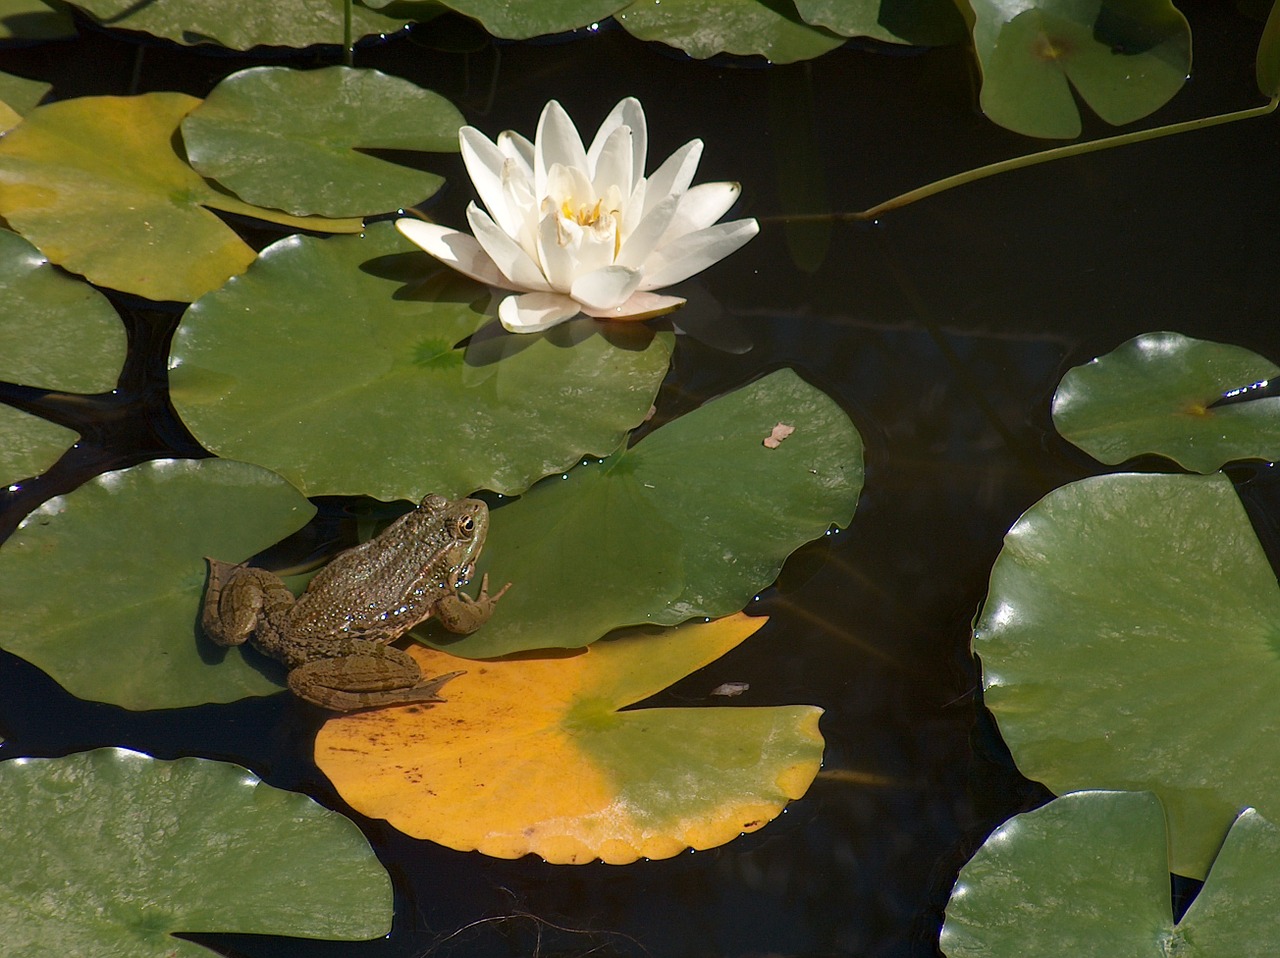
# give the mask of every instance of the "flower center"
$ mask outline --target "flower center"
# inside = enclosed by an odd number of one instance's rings
[[[566,199],[562,204],[560,212],[567,219],[576,222],[579,226],[588,227],[594,226],[601,219],[603,199],[599,200],[592,206],[581,206],[574,212],[571,199]]]

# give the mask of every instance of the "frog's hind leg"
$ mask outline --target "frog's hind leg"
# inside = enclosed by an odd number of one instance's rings
[[[326,709],[343,712],[401,704],[445,702],[437,693],[443,685],[463,672],[457,671],[425,680],[417,663],[409,654],[399,649],[371,642],[354,640],[334,649],[335,655],[310,660],[291,670],[288,675],[288,687],[298,697]]]
[[[201,616],[201,626],[206,635],[218,645],[227,646],[241,645],[252,635],[261,620],[284,614],[294,602],[294,598],[278,577],[265,570],[236,565],[206,557],[209,567],[208,579]]]

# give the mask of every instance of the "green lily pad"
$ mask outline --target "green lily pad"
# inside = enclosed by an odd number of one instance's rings
[[[354,823],[305,796],[271,787],[240,766],[196,757],[164,762],[126,749],[105,748],[59,758],[10,760],[0,763],[0,806],[6,810],[0,845],[4,861],[0,914],[7,955],[135,956],[139,958],[207,958],[213,951],[171,933],[220,932],[361,940],[386,935],[392,922],[392,891],[389,877]]]
[[[376,71],[337,66],[308,71],[266,66],[239,71],[226,78],[181,123],[188,158],[198,172],[215,180],[247,202],[282,209],[298,215],[358,216],[413,206],[435,193],[443,182],[442,177],[357,152],[372,148],[456,153],[463,117],[446,99],[405,80]]]
[[[1115,464],[1147,452],[1167,456],[1187,469],[1209,474],[1231,460],[1258,458],[1270,461],[1280,460],[1280,397],[1264,398],[1208,408],[1226,392],[1277,377],[1280,367],[1244,348],[1200,340],[1169,332],[1155,332],[1133,338],[1110,353],[1067,372],[1054,395],[1053,408],[1054,425],[1065,438],[1104,463]]]
[[[1058,793],[1085,788],[1151,790],[1168,810],[1172,871],[1202,878],[1238,810],[1251,804],[1270,817],[1280,817],[1280,747],[1273,732],[1280,724],[1280,587],[1231,483],[1221,473],[1210,476],[1118,474],[1086,479],[1055,490],[1028,510],[1009,532],[992,572],[989,593],[974,629],[974,649],[983,662],[985,698],[1022,772]]]
[[[0,379],[62,391],[86,393],[106,392],[114,388],[126,354],[127,338],[120,318],[105,296],[87,284],[75,280],[56,270],[38,250],[15,233],[0,229],[0,293],[5,303],[6,321],[0,325]]]
[[[589,454],[611,452],[646,414],[669,363],[670,339],[643,328],[621,329],[584,319],[537,335],[509,336],[470,302],[488,293],[433,262],[386,223],[373,226],[361,237],[287,238],[264,250],[249,272],[190,307],[175,334],[170,362],[171,393],[176,410],[203,445],[221,455],[267,465],[310,494],[367,494],[383,499],[418,498],[433,492],[456,497],[482,487],[511,494]],[[487,325],[468,347],[457,345]]]
[[[215,209],[293,227],[321,230],[359,230],[360,221],[301,218],[251,205],[214,189],[189,167],[173,147],[180,122],[200,101],[180,93],[152,93],[129,97],[94,96],[60,101],[34,108],[23,123],[0,139],[0,215],[55,263],[83,275],[96,284],[160,300],[191,301],[247,267],[255,253],[210,210]]]
[[[1273,4],[1264,27],[1257,54],[1255,68],[1257,84],[1263,95],[1273,99],[1280,97],[1280,6]]]
[[[966,39],[966,23],[951,0],[795,0],[796,9],[804,21],[845,36],[866,36],[886,42],[928,46],[955,43]]]
[[[0,73],[0,132],[10,129],[18,124],[25,115],[33,109],[51,88],[50,84],[21,77],[6,73]],[[4,37],[6,14],[4,5],[0,1],[0,38]]]
[[[693,57],[703,59],[722,53],[763,56],[775,63],[788,63],[817,57],[841,45],[844,38],[820,27],[813,26],[800,19],[793,4],[779,0],[667,0],[657,5],[650,0],[636,0],[616,15],[616,19],[631,34],[641,40],[662,42],[679,49]]]
[[[523,39],[573,30],[605,19],[624,7],[631,0],[438,0],[442,5],[479,21],[490,34],[507,39]],[[385,6],[393,0],[385,0],[372,6]]]
[[[197,619],[205,584],[207,554],[231,562],[242,561],[300,528],[314,513],[314,507],[281,478],[257,466],[223,460],[161,460],[102,475],[64,496],[54,498],[27,517],[0,550],[0,646],[42,668],[73,695],[135,709],[174,708],[277,692],[282,685],[257,670],[261,660],[247,658],[241,649],[219,650],[197,633]]]
[[[74,5],[84,10],[104,26],[147,33],[183,44],[215,44],[238,50],[246,50],[259,45],[294,47],[304,47],[318,44],[341,45],[344,37],[343,4],[337,0],[275,0],[266,4],[260,0],[151,0],[142,4],[132,0],[75,0]],[[352,9],[353,37],[392,33],[404,27],[409,21],[388,16],[354,2]]]
[[[1134,958],[1265,958],[1275,954],[1280,935],[1280,829],[1253,810],[1245,810],[1234,822],[1203,887],[1179,923],[1173,921],[1162,809],[1158,800],[1147,792],[1087,791],[1066,795],[1030,813],[1020,814],[999,828],[963,868],[950,900],[940,944],[948,958],[1110,958],[1119,954]]]
[[[631,448],[543,482],[520,499],[494,511],[478,574],[488,570],[497,581],[514,583],[485,627],[465,638],[438,636],[437,645],[458,656],[486,658],[553,644],[566,649],[588,645],[615,627],[636,624],[675,624],[698,616],[717,617],[736,611],[775,579],[786,557],[799,546],[851,520],[863,479],[862,444],[855,427],[834,401],[784,368],[662,427]],[[775,449],[762,443],[780,421],[795,428]]]
[[[0,0],[0,40],[36,41],[67,38],[75,36],[77,32],[71,16],[61,7],[55,8],[39,0]]]
[[[6,486],[21,479],[40,475],[53,465],[78,439],[78,432],[4,404],[0,404],[0,485]]]
[[[1187,22],[1169,0],[1031,0],[1013,4],[999,0],[969,0],[975,19],[971,30],[983,77],[980,107],[996,123],[1031,136],[1065,138],[1079,136],[1082,126],[1071,88],[1106,122],[1116,125],[1128,123],[1154,112],[1180,90],[1191,68],[1191,36]]]

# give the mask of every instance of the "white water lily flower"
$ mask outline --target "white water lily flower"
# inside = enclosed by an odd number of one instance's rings
[[[755,219],[717,223],[739,195],[739,184],[724,182],[690,186],[704,145],[697,138],[679,149],[649,176],[643,175],[648,144],[643,106],[634,98],[625,98],[605,118],[589,148],[584,147],[575,125],[554,99],[543,110],[533,142],[510,130],[500,134],[495,143],[474,127],[462,127],[459,136],[463,160],[487,213],[472,202],[466,213],[474,235],[408,217],[395,223],[403,235],[441,262],[479,281],[515,293],[502,301],[497,312],[504,328],[514,332],[538,332],[583,313],[596,318],[637,320],[666,313],[685,303],[685,299],[651,292],[689,278],[737,249],[759,232]]]

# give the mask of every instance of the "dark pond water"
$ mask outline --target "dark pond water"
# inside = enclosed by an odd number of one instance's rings
[[[809,793],[770,826],[716,850],[627,866],[554,867],[535,860],[497,861],[412,840],[356,814],[397,885],[396,927],[388,940],[357,946],[209,935],[201,940],[232,956],[771,955],[934,956],[943,907],[958,868],[996,822],[1047,797],[1015,772],[975,697],[979,672],[968,651],[969,627],[1005,529],[1043,493],[1103,468],[1055,436],[1048,403],[1061,373],[1141,332],[1160,328],[1237,344],[1279,358],[1280,132],[1273,117],[1037,167],[942,195],[869,224],[783,226],[783,213],[855,210],[952,172],[1033,150],[1038,144],[989,124],[973,107],[974,70],[965,52],[844,48],[808,64],[768,68],[689,61],[612,29],[562,42],[437,51],[410,37],[360,51],[358,60],[445,93],[484,131],[532,130],[544,101],[557,97],[582,126],[592,127],[622,95],[637,94],[647,108],[654,157],[697,135],[708,143],[698,180],[740,179],[740,214],[759,217],[764,230],[748,247],[698,278],[681,322],[700,334],[682,336],[657,406],[659,422],[785,364],[828,392],[849,412],[867,443],[867,481],[852,528],[800,550],[750,611],[770,614],[770,623],[737,651],[651,700],[651,704],[700,703],[724,680],[751,683],[740,704],[814,703],[825,708],[826,766]],[[194,754],[240,761],[268,780],[349,812],[308,758],[318,716],[285,697],[150,715],[76,701],[24,661],[0,654],[0,755],[52,755],[116,744],[164,757]],[[0,397],[80,428],[85,438],[48,474],[0,496],[3,533],[39,502],[100,472],[162,455],[202,455],[166,405],[163,360],[177,315],[116,296],[133,348],[117,395],[78,400],[5,387]],[[254,62],[87,33],[80,41],[0,53],[0,69],[55,82],[58,96],[177,89],[201,96],[223,76]],[[1251,54],[1260,27],[1221,3],[1182,4],[1195,33],[1196,78],[1157,118],[1162,123],[1257,105]],[[437,167],[451,179],[430,212],[457,225],[471,189],[455,157]],[[1267,495],[1267,470],[1242,470],[1242,478]],[[1111,132],[1089,118],[1086,137]]]

